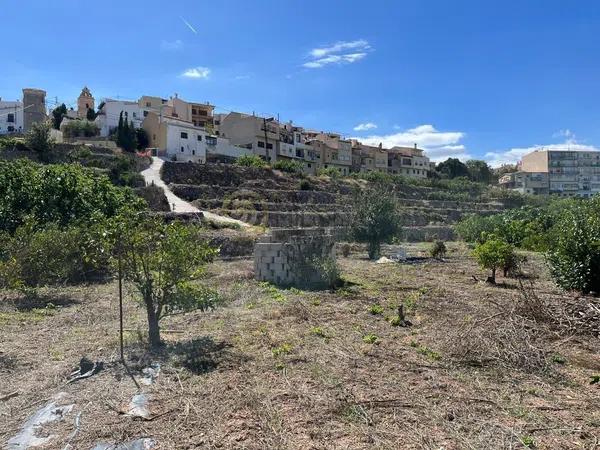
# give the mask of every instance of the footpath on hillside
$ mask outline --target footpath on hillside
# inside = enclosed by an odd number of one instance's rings
[[[251,225],[239,220],[215,214],[211,212],[199,209],[193,205],[174,194],[161,177],[161,169],[164,163],[163,159],[156,157],[152,157],[152,164],[141,173],[144,178],[147,185],[154,185],[162,188],[168,201],[171,212],[178,213],[202,213],[207,220],[224,223],[234,223],[244,227]]]

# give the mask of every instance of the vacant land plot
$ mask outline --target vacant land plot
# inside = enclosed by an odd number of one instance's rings
[[[346,286],[334,292],[282,290],[252,280],[252,260],[220,261],[211,265],[205,282],[220,290],[226,305],[214,311],[171,317],[162,324],[166,346],[160,354],[149,354],[144,347],[145,316],[132,300],[126,303],[126,354],[131,373],[140,385],[139,389],[119,362],[116,283],[50,290],[29,301],[6,291],[0,301],[0,441],[3,445],[20,431],[25,420],[62,391],[61,404],[75,405],[62,418],[39,429],[38,436],[51,436],[44,448],[92,449],[99,442],[112,443],[152,437],[159,449],[226,448],[295,448],[299,449],[372,448],[482,449],[487,448],[597,448],[600,437],[600,384],[592,384],[600,374],[599,341],[593,324],[582,329],[564,305],[594,301],[563,295],[548,281],[541,259],[530,255],[526,270],[530,276],[520,288],[518,280],[500,278],[501,286],[489,286],[463,246],[454,245],[445,261],[422,259],[409,264],[377,264],[363,259],[362,253],[339,259]],[[104,369],[91,377],[67,384],[67,380],[83,356],[104,362]],[[147,394],[149,411],[144,419],[126,414],[132,397],[140,391]],[[399,303],[404,304],[411,327],[392,326]],[[143,368],[154,368],[155,382],[142,375]],[[413,256],[425,252],[419,245],[408,248]]]

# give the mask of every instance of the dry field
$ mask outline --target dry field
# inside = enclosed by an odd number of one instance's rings
[[[56,403],[74,405],[64,417],[39,429],[39,436],[54,435],[42,448],[91,450],[97,443],[125,442],[144,437],[153,438],[157,449],[227,448],[358,449],[480,449],[501,448],[590,449],[600,447],[600,384],[590,384],[600,372],[599,342],[593,331],[575,334],[577,323],[561,305],[575,302],[575,297],[562,294],[549,282],[540,257],[530,256],[523,291],[517,280],[500,278],[501,286],[485,285],[485,276],[469,257],[465,247],[456,243],[445,261],[424,260],[411,264],[374,264],[358,253],[339,259],[346,286],[334,292],[282,290],[252,280],[252,260],[220,261],[210,266],[206,282],[220,290],[226,304],[215,311],[170,317],[162,324],[166,346],[160,354],[149,354],[144,347],[144,314],[131,299],[126,304],[126,356],[132,375],[139,383],[142,369],[159,362],[161,371],[153,384],[137,387],[119,362],[116,283],[43,290],[41,300],[27,302],[14,293],[3,292],[0,301],[0,447],[19,432],[24,422],[60,392],[67,393]],[[67,384],[68,377],[83,357],[104,361],[104,369],[92,377]],[[150,395],[150,415],[144,420],[123,414],[132,396],[141,391]],[[394,327],[390,323],[400,302],[404,302],[412,327]],[[422,245],[409,246],[409,253],[416,256],[426,248]]]

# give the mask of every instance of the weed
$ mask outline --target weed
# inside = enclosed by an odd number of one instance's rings
[[[312,300],[311,299],[311,303],[313,306],[317,306],[321,305],[321,300],[316,298]]]
[[[310,334],[324,338],[328,338],[329,337],[322,327],[312,327],[310,330]]]
[[[387,318],[388,322],[389,320],[390,325],[395,327],[400,326],[401,321],[400,317],[396,316],[392,316]]]
[[[411,341],[411,346],[417,348],[417,353],[423,355],[432,360],[437,360],[441,359],[441,355],[439,353],[424,345],[420,345],[417,343],[413,341]]]
[[[557,364],[565,364],[566,362],[566,358],[559,354],[554,354],[552,357],[552,362],[556,363]]]
[[[381,305],[377,304],[374,304],[370,306],[369,311],[372,315],[379,315],[383,314],[384,310],[384,309]]]
[[[520,438],[520,439],[523,445],[528,448],[535,448],[536,446],[534,438],[530,436],[524,436]]]
[[[279,346],[272,348],[272,353],[274,357],[278,357],[282,355],[288,354],[293,350],[293,346],[288,343],[284,343]]]
[[[268,282],[261,282],[259,284],[264,291],[268,294],[270,298],[277,302],[282,303],[283,303],[287,300],[285,296],[279,289]]]
[[[341,409],[341,413],[342,417],[349,421],[359,423],[370,424],[371,420],[366,409],[362,405],[350,404]]]
[[[370,344],[378,344],[380,343],[380,339],[376,334],[371,333],[364,335],[363,338],[362,337],[363,342]]]

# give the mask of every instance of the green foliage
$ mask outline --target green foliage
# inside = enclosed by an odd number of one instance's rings
[[[321,327],[315,326],[317,327],[312,327],[310,330],[310,334],[320,337],[324,338],[328,338],[329,337],[323,328]]]
[[[376,259],[380,253],[381,244],[385,242],[389,242],[400,233],[401,229],[400,220],[397,203],[395,198],[391,192],[383,186],[379,186],[374,189],[369,189],[358,192],[355,196],[350,224],[350,236],[359,242],[366,242],[368,247],[369,259]]]
[[[485,161],[479,160],[469,160],[465,163],[468,170],[468,176],[472,181],[487,184],[491,183],[493,178],[493,172],[489,165]]]
[[[369,310],[370,314],[375,315],[379,315],[383,314],[384,310],[383,306],[382,306],[378,304],[374,304],[370,306]]]
[[[446,246],[444,242],[439,240],[436,240],[432,245],[431,249],[430,250],[430,254],[432,258],[439,259],[443,258],[446,254],[447,250]]]
[[[340,169],[334,167],[330,167],[328,168],[324,168],[318,169],[317,174],[317,176],[327,176],[331,178],[337,179],[342,177],[342,173]]]
[[[93,121],[87,120],[71,120],[63,126],[63,132],[64,136],[68,138],[87,137],[93,137],[99,135],[99,128]],[[92,111],[89,108],[88,111]]]
[[[220,301],[216,293],[196,283],[203,272],[204,266],[217,255],[218,250],[210,247],[207,242],[201,239],[197,228],[177,222],[166,224],[157,218],[138,215],[123,215],[115,221],[113,236],[115,242],[115,252],[121,257],[123,274],[135,287],[139,293],[145,306],[148,320],[150,345],[155,348],[161,344],[159,321],[166,316],[196,310],[206,310],[214,307]]]
[[[111,217],[119,213],[126,205],[140,210],[144,203],[130,191],[114,186],[107,177],[73,164],[49,165],[40,165],[25,159],[12,161],[0,161],[0,229],[12,233],[29,218],[33,222],[42,226],[53,222],[61,228],[73,224],[83,224],[92,222],[104,217]]]
[[[149,144],[149,137],[147,131],[143,128],[140,127],[135,130],[136,136],[136,146],[138,150],[143,150],[147,148]]]
[[[339,284],[341,277],[340,269],[335,258],[333,257],[324,257],[314,256],[310,263],[311,267],[318,272],[322,284],[331,289],[334,289]]]
[[[253,167],[262,168],[269,167],[265,160],[256,155],[243,155],[236,159],[235,164],[240,166],[247,167]]]
[[[293,349],[292,345],[288,343],[284,343],[280,345],[273,348],[272,349],[272,353],[273,357],[278,357],[287,354],[291,353]]]
[[[60,128],[61,123],[63,119],[67,114],[67,108],[65,104],[64,103],[52,110],[52,125],[54,129],[59,130]]]
[[[342,256],[345,257],[349,257],[351,250],[350,244],[346,243],[344,243],[341,248]]]
[[[548,254],[548,259],[550,264],[551,274],[556,283],[564,289],[580,291],[584,293],[594,292],[600,294],[600,196],[596,195],[593,199],[581,201],[571,208],[563,210],[556,225],[555,234],[555,242]]]
[[[50,133],[51,127],[48,122],[33,123],[30,129],[25,136],[25,146],[38,154],[40,160],[47,161],[49,157],[49,154],[53,147],[53,142]]]
[[[119,116],[119,120],[117,129],[116,134],[116,141],[117,145],[127,152],[134,152],[137,146],[136,137],[136,131],[133,122],[129,123],[127,116],[124,116],[122,110]]]
[[[305,179],[301,181],[299,186],[300,188],[300,190],[308,191],[309,190],[313,190],[314,188],[310,182],[310,181]]]
[[[499,268],[503,268],[511,265],[511,262],[515,260],[514,250],[513,246],[502,240],[495,237],[492,237],[483,243],[477,244],[473,252],[473,255],[481,267],[485,269],[491,270],[491,281],[495,283],[496,270]]]
[[[362,337],[363,342],[367,343],[368,344],[379,344],[380,342],[380,337],[373,333],[368,333]]]
[[[86,112],[86,117],[87,121],[89,121],[93,122],[96,118],[97,114],[96,113],[92,108],[88,108]]]
[[[444,177],[451,179],[459,177],[469,177],[469,171],[468,167],[457,158],[449,158],[445,161],[440,163],[436,165],[436,171],[440,173]]]
[[[304,168],[304,164],[302,162],[290,160],[277,160],[273,165],[273,169],[274,169],[293,174],[299,174],[303,173]]]

